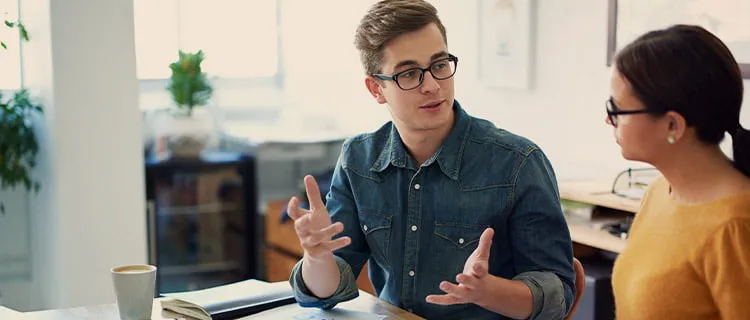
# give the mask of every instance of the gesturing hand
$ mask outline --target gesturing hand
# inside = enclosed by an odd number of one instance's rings
[[[308,199],[310,203],[310,209],[306,210],[299,207],[300,200],[296,197],[292,197],[288,205],[288,214],[295,222],[295,230],[305,254],[310,258],[317,259],[349,244],[352,240],[348,237],[342,237],[332,241],[333,236],[343,231],[345,227],[340,222],[332,224],[329,214],[321,198],[320,191],[315,179],[308,174],[304,179],[305,188]]]
[[[455,277],[458,284],[454,284],[447,281],[441,281],[439,288],[447,294],[439,295],[427,295],[426,302],[442,305],[473,303],[479,304],[480,299],[485,298],[489,285],[487,280],[489,274],[488,270],[489,262],[490,250],[494,233],[493,228],[487,228],[480,237],[478,246],[466,261],[463,272]]]

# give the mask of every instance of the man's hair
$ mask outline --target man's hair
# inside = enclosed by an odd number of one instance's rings
[[[390,41],[403,34],[419,30],[434,22],[442,34],[443,39],[447,45],[446,29],[437,15],[437,9],[429,3],[423,0],[382,0],[371,7],[362,19],[356,31],[354,44],[359,51],[364,70],[367,76],[381,72],[381,64],[383,60],[383,49]]]

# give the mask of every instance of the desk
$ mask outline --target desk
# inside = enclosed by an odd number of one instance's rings
[[[18,320],[80,320],[85,319],[108,320],[119,320],[117,307],[115,303],[111,304],[76,308],[21,313]],[[410,320],[423,319],[417,316],[377,298],[366,292],[360,290],[360,296],[353,300],[339,304],[336,308],[345,308],[348,310],[375,313],[379,315],[386,316],[386,319],[399,319]],[[154,300],[152,320],[181,319],[189,320],[193,319],[161,309],[161,303],[159,298]],[[249,319],[254,316],[248,316],[240,319]]]
[[[562,181],[559,183],[560,195],[562,199],[580,202],[589,204],[618,210],[634,214],[638,209],[640,205],[640,200],[629,199],[615,195],[611,193],[611,182],[601,181]],[[568,224],[573,242],[585,245],[594,248],[619,253],[623,251],[627,243],[625,239],[618,238],[612,235],[605,230],[596,228],[591,225],[584,222],[577,222],[569,219]]]

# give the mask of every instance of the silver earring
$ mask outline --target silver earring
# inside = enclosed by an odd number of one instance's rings
[[[670,144],[674,144],[676,141],[674,137],[670,136],[668,136],[667,141]]]

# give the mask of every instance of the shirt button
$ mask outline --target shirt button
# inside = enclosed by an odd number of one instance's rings
[[[411,227],[411,231],[417,231],[417,229],[418,229],[416,225],[412,225]]]
[[[459,238],[458,242],[460,243],[458,244],[463,244],[464,243],[464,239],[463,238]]]
[[[363,225],[363,230],[366,231],[368,230],[368,227],[365,225]]]
[[[415,184],[414,187],[417,191],[418,190],[421,188],[420,184]]]
[[[409,272],[409,276],[412,276],[412,278],[415,274],[416,273],[412,270],[410,271]]]

